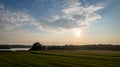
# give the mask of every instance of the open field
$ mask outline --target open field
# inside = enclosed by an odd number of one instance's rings
[[[94,51],[77,50],[71,51],[73,50],[66,51],[68,50],[53,50],[49,51],[24,51],[8,52],[0,52],[0,67],[120,67],[120,52],[118,51]]]

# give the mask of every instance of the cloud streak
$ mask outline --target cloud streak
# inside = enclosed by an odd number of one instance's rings
[[[53,21],[48,25],[51,25],[51,27],[56,27],[65,29],[78,28],[83,28],[87,26],[92,22],[93,22],[102,18],[99,14],[96,13],[96,11],[98,11],[104,8],[103,6],[98,4],[94,5],[90,5],[86,7],[81,5],[81,2],[78,0],[68,0],[63,3],[67,4],[67,7],[66,4],[62,10],[61,8],[61,12],[64,14],[62,15],[57,16],[60,18],[58,19],[55,18],[51,19],[55,21]],[[56,17],[55,15],[54,17]]]
[[[102,18],[100,14],[99,14],[96,12],[104,8],[104,6],[99,4],[99,3],[95,5],[91,5],[85,6],[81,5],[81,2],[78,0],[62,0],[62,4],[61,5],[57,5],[58,8],[57,8],[56,7],[56,2],[54,2],[56,0],[51,0],[52,4],[53,3],[53,7],[55,7],[57,9],[59,8],[60,8],[59,11],[54,13],[55,12],[48,12],[53,14],[50,14],[50,17],[46,17],[44,21],[42,21],[39,19],[34,18],[32,15],[26,12],[22,11],[14,11],[6,9],[6,7],[4,5],[0,4],[0,29],[5,30],[10,30],[15,28],[24,26],[25,25],[30,25],[34,26],[39,29],[50,30],[60,30],[64,29],[68,30],[70,29],[79,28],[79,29],[88,27],[91,23],[92,22],[96,21]],[[32,6],[36,7],[37,3],[36,3]],[[49,8],[49,10],[52,10],[53,8]]]
[[[5,8],[4,5],[0,4],[0,30],[10,30],[15,28],[24,26],[25,25],[31,25],[35,26],[39,28],[43,28],[42,27],[39,22],[39,21],[34,18],[30,15],[25,12],[21,11],[11,11]]]

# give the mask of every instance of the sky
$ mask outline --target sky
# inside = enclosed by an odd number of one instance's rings
[[[0,44],[31,44],[35,42],[39,42],[45,45],[59,45],[72,44],[76,45],[87,44],[120,44],[120,7],[119,9],[120,4],[120,0],[0,0]]]

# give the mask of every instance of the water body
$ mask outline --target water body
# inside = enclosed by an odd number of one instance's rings
[[[31,48],[13,48],[9,49],[0,49],[0,51],[13,51],[24,50],[26,51],[30,49]]]

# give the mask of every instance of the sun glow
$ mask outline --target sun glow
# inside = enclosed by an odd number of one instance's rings
[[[80,36],[81,36],[81,30],[80,29],[76,29],[75,31],[74,29],[74,33],[77,37]]]

